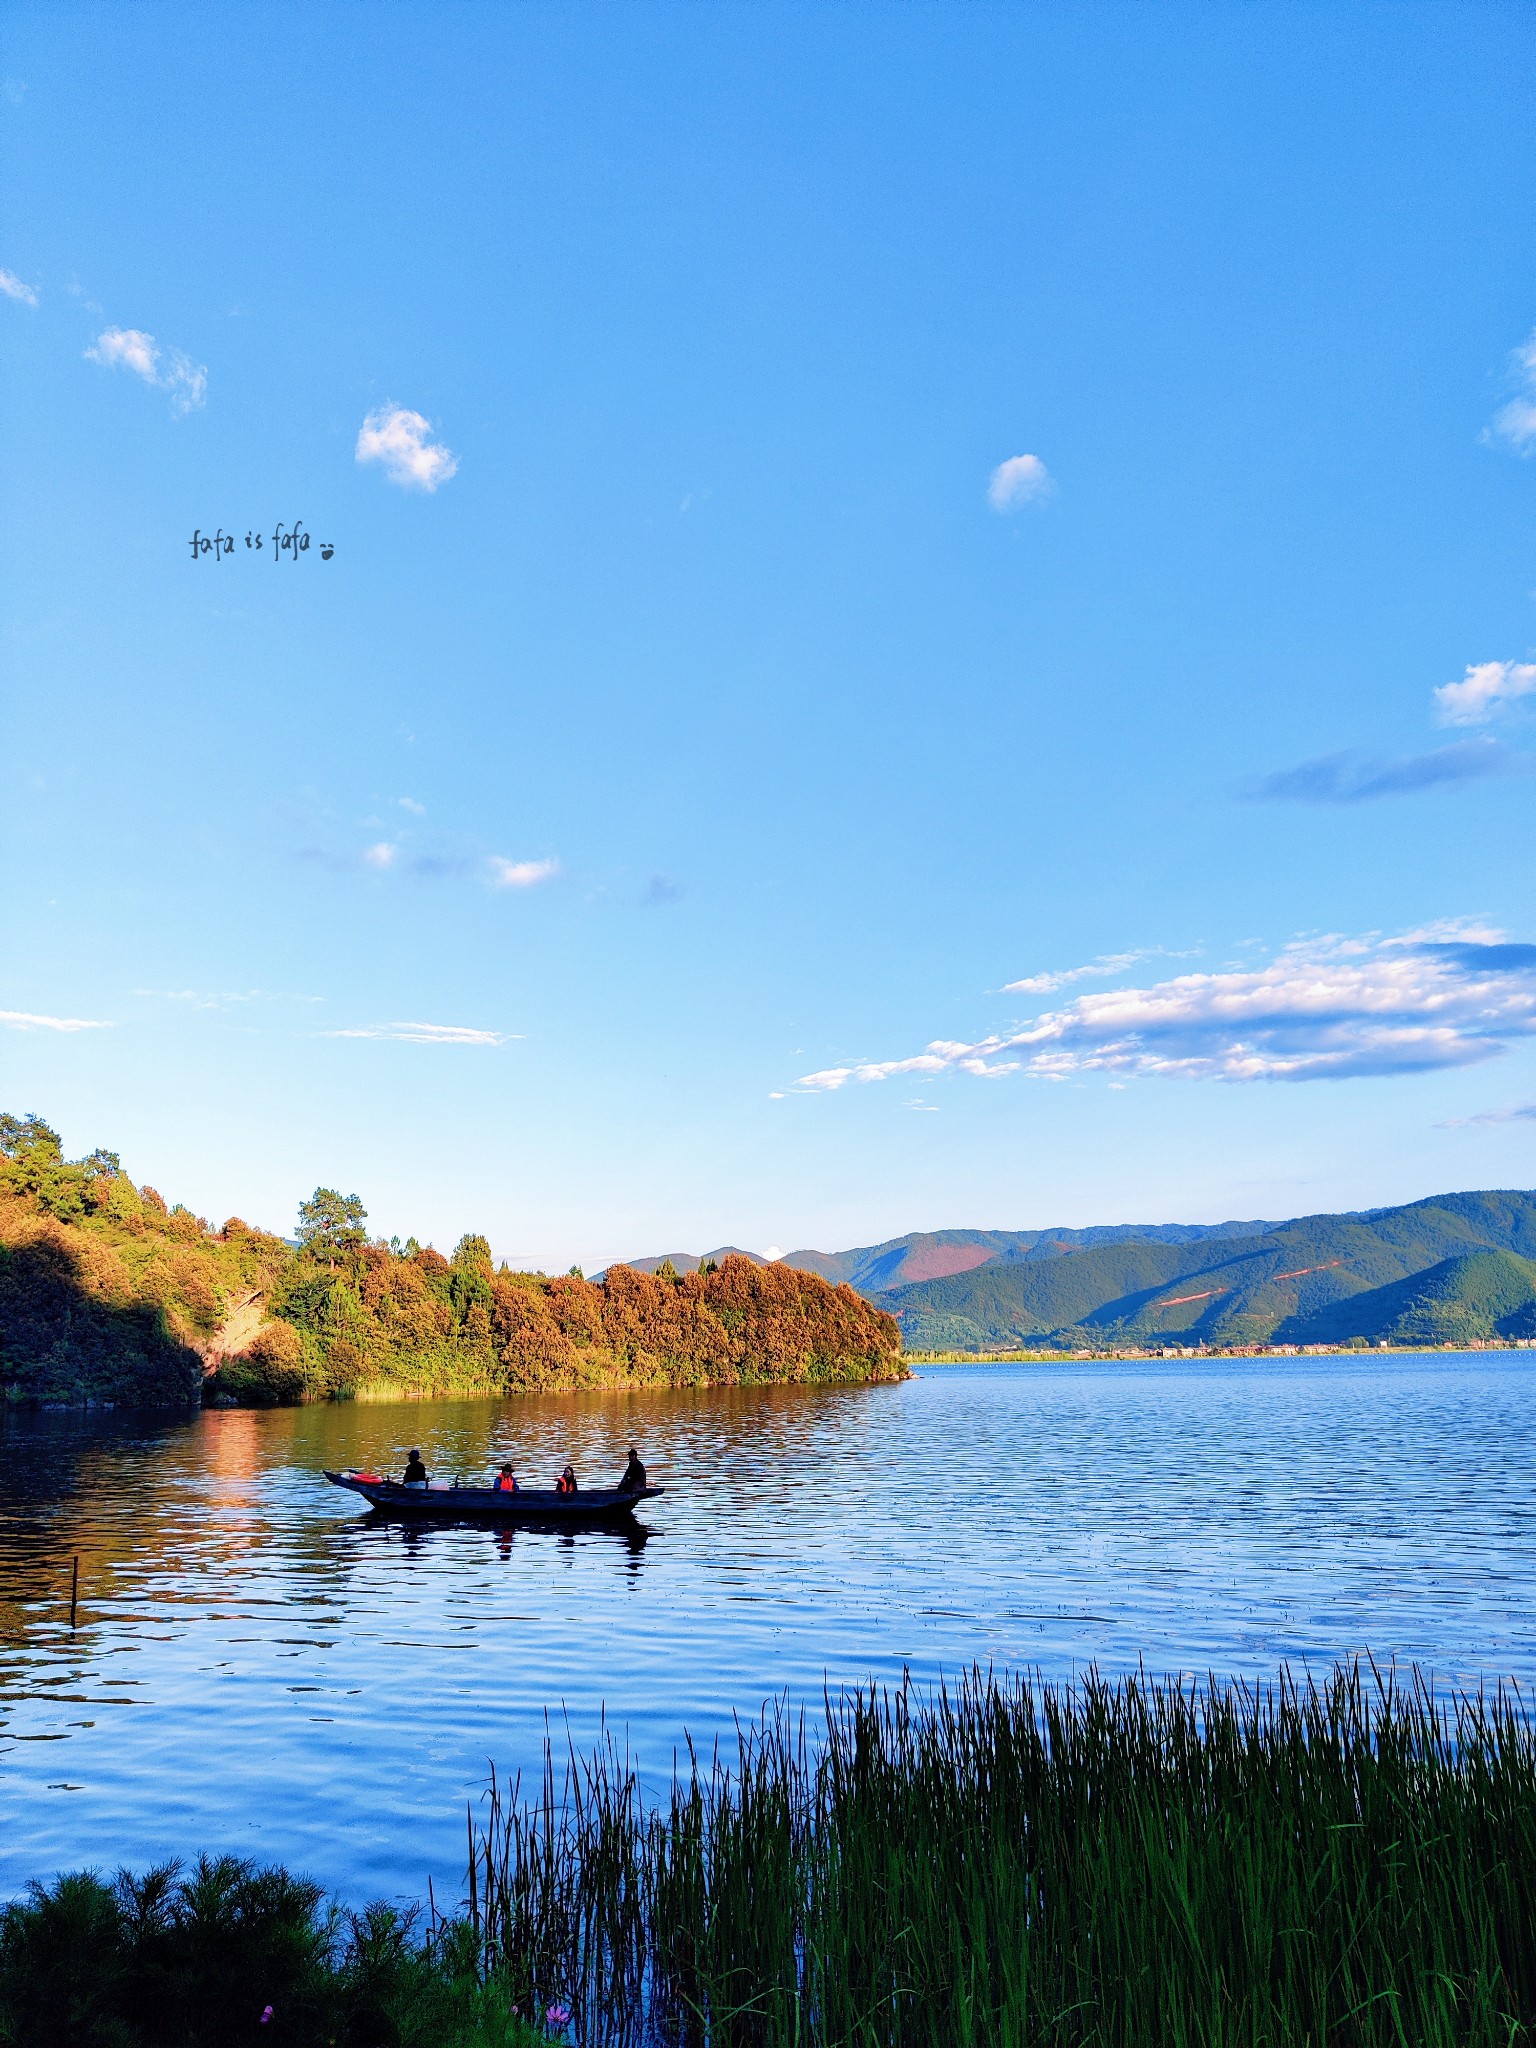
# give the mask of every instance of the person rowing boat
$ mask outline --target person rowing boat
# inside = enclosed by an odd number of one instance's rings
[[[555,1487],[523,1487],[510,1469],[499,1470],[475,1485],[432,1483],[423,1478],[410,1483],[368,1471],[324,1472],[325,1479],[364,1497],[374,1508],[411,1516],[429,1515],[451,1520],[465,1514],[538,1521],[542,1517],[575,1520],[628,1522],[642,1502],[659,1496],[665,1489],[652,1484],[620,1488],[614,1484],[589,1491],[579,1488],[573,1467],[568,1466]]]
[[[618,1483],[617,1491],[621,1494],[634,1494],[643,1492],[648,1484],[645,1465],[639,1460],[635,1446],[631,1445],[629,1449],[628,1464]]]

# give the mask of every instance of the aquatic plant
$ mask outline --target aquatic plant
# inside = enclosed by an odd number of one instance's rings
[[[529,2007],[559,1998],[585,2042],[752,2048],[794,2044],[881,2048],[1278,2044],[1490,2044],[1536,2039],[1536,1742],[1511,1695],[1436,1698],[1427,1685],[1354,1669],[1257,1688],[1096,1678],[1066,1690],[974,1673],[954,1692],[870,1691],[829,1699],[817,1740],[782,1706],[740,1732],[732,1762],[688,1752],[664,1799],[648,1804],[632,1763],[611,1744],[558,1770],[549,1756],[538,1796],[522,1802],[497,1785],[472,1843],[471,1923],[485,1963]]]
[[[493,1781],[479,1825],[470,1817],[467,1913],[424,1923],[383,1904],[344,1914],[301,1879],[227,1858],[130,1877],[65,1876],[0,1913],[0,2044],[38,2048],[186,2048],[278,2040],[322,2048],[522,2048],[572,2037],[583,2048],[1390,2048],[1516,2048],[1536,2041],[1536,1736],[1514,1694],[1436,1696],[1425,1682],[1356,1668],[1259,1687],[1090,1678],[1068,1689],[974,1672],[953,1691],[870,1690],[829,1697],[817,1730],[781,1704],[741,1731],[731,1757],[687,1749],[663,1797],[648,1798],[631,1759],[612,1742],[558,1764],[551,1749],[531,1799]]]

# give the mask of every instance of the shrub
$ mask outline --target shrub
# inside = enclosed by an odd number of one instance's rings
[[[307,1388],[302,1341],[296,1328],[279,1317],[264,1324],[248,1349],[240,1355],[223,1360],[206,1386],[210,1395],[226,1395],[250,1405],[269,1405],[301,1399]]]
[[[381,1904],[351,1915],[325,1903],[319,1886],[282,1870],[226,1856],[202,1859],[186,1874],[174,1863],[107,1883],[96,1872],[73,1873],[0,1911],[0,2043],[9,2048],[303,2048],[550,2048],[549,2039],[517,2016],[505,1982],[482,1972],[482,1947],[470,1928],[446,1922],[427,1940],[415,1917]]]

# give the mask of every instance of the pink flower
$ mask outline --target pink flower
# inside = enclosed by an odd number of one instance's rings
[[[558,2004],[551,2004],[546,2010],[546,2024],[553,2026],[564,2026],[569,2022],[571,2015],[568,2007]]]
[[[274,2016],[274,2009],[271,2004],[267,2004],[264,2008],[260,2018],[259,2024],[264,2025],[269,2024],[272,2020]]]

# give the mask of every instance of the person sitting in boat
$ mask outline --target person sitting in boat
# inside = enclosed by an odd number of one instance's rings
[[[495,1482],[495,1490],[503,1492],[515,1493],[518,1488],[513,1466],[509,1463],[503,1463]]]
[[[428,1474],[421,1457],[419,1449],[413,1447],[409,1452],[402,1484],[407,1487],[425,1489],[428,1484]]]
[[[560,1495],[574,1495],[578,1490],[578,1483],[572,1466],[569,1462],[564,1469],[557,1482],[555,1491]]]
[[[629,1449],[628,1463],[616,1490],[621,1494],[633,1494],[645,1491],[647,1484],[646,1468],[639,1459],[635,1448],[632,1444]]]

